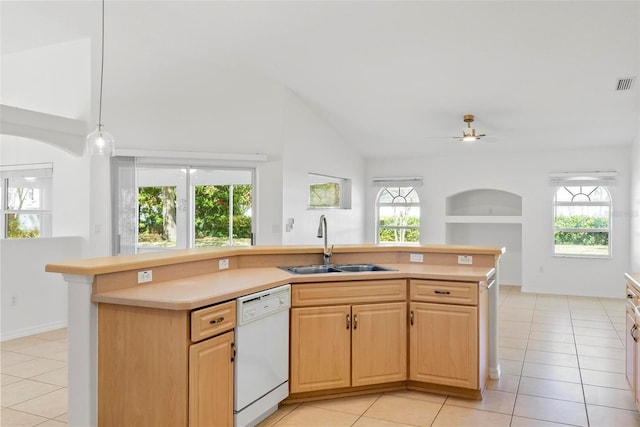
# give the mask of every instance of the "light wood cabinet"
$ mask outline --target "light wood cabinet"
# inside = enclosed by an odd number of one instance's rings
[[[627,298],[626,305],[626,311],[625,360],[625,375],[632,391],[636,406],[640,411],[640,333],[638,330],[640,327],[640,312],[637,308],[640,304],[640,289],[631,284],[629,280],[626,281],[626,294]]]
[[[410,311],[410,379],[416,381],[474,389],[478,388],[478,307],[441,304],[411,302]]]
[[[352,306],[352,386],[359,386],[407,380],[407,357],[406,352],[407,314],[405,302],[394,303],[359,305]]]
[[[337,306],[301,308],[295,308],[291,310],[290,373],[290,393],[296,393],[346,387],[350,386],[350,305]]]
[[[291,332],[291,365],[290,388],[292,394],[386,383],[406,380],[407,365],[406,360],[406,281],[402,280],[343,282],[333,283],[293,285],[292,291]],[[385,298],[401,300],[396,302],[385,302]],[[372,302],[368,304],[351,304],[360,301]],[[370,291],[369,284],[381,292]]]
[[[435,281],[429,280],[411,280],[409,287],[411,301],[409,307],[409,380],[425,384],[474,390],[481,393],[484,389],[488,372],[488,287],[483,283]]]
[[[234,332],[231,331],[190,346],[189,351],[189,426],[233,426],[233,401],[234,371],[233,367],[234,353]]]
[[[235,318],[235,301],[194,311],[170,310],[110,304],[98,304],[98,426],[151,426],[155,427],[198,426],[233,426],[233,349]]]
[[[626,294],[627,298],[626,303],[626,324],[625,345],[626,356],[625,373],[627,380],[631,389],[635,390],[637,387],[635,372],[636,360],[635,345],[634,345],[637,339],[634,337],[634,333],[637,328],[635,316],[635,308],[638,302],[638,293],[629,285],[627,285]]]

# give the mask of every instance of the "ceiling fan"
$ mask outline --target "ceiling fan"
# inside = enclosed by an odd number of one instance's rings
[[[468,115],[464,115],[463,120],[467,124],[467,128],[463,128],[463,135],[460,141],[469,142],[480,140],[481,138],[486,136],[486,134],[476,134],[476,129],[471,127],[471,124],[474,120],[474,115],[470,114],[466,114]]]
[[[481,138],[486,136],[486,134],[481,134],[477,133],[476,129],[471,127],[471,123],[473,122],[475,118],[473,114],[467,114],[463,116],[463,120],[467,125],[463,130],[462,136],[450,137],[445,138],[454,138],[464,142],[468,142],[479,141]],[[438,138],[437,136],[433,138]]]

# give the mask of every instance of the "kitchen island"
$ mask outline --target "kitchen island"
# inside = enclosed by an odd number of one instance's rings
[[[481,397],[486,376],[498,379],[497,336],[498,269],[503,248],[441,245],[419,246],[388,246],[356,245],[335,247],[331,263],[375,263],[394,270],[388,271],[299,275],[290,273],[277,266],[322,264],[322,248],[309,246],[280,246],[237,248],[209,248],[79,260],[47,265],[47,272],[62,273],[69,284],[69,425],[96,425],[105,407],[98,404],[107,394],[120,392],[103,386],[111,377],[127,373],[110,372],[99,375],[99,353],[105,359],[138,359],[135,363],[144,365],[144,355],[118,355],[119,336],[109,331],[136,331],[123,324],[146,318],[150,329],[144,330],[145,342],[155,339],[152,335],[171,337],[173,327],[178,341],[171,348],[178,355],[171,360],[177,367],[190,364],[185,358],[184,348],[195,342],[186,331],[190,324],[189,314],[232,301],[238,297],[284,284],[309,290],[323,284],[348,287],[354,284],[362,285],[358,292],[373,283],[404,284],[399,286],[408,295],[394,297],[392,303],[406,307],[410,304],[412,325],[415,311],[417,326],[422,319],[444,319],[439,311],[433,318],[434,301],[424,297],[424,290],[434,285],[453,287],[454,293],[446,298],[456,298],[461,307],[454,315],[470,319],[469,328],[477,327],[472,336],[481,344],[486,340],[486,358],[483,354],[484,347],[480,345],[478,371],[468,384],[462,384],[458,378],[434,380],[430,366],[409,367],[424,374],[415,381],[405,375],[400,381],[390,380],[384,383],[390,387],[405,387],[452,393],[468,388],[476,391],[470,397]],[[379,385],[349,385],[329,387],[308,384],[303,381],[299,393],[292,392],[293,398],[304,399],[363,392]],[[179,384],[162,384],[173,388],[171,397],[178,409],[172,407],[169,412],[177,414],[176,424],[194,418],[188,414],[188,377]],[[466,288],[469,295],[458,296],[458,284]],[[335,303],[342,305],[352,296],[346,291],[344,299]],[[147,384],[151,403],[155,386]],[[103,370],[121,368],[118,364],[103,366]],[[482,304],[486,304],[487,316],[482,316]],[[120,341],[136,338],[125,334]],[[304,302],[296,310],[308,310]],[[314,306],[329,306],[324,302],[315,302]],[[441,384],[440,388],[433,389],[433,383]],[[140,279],[150,281],[139,285]],[[487,332],[482,336],[484,322]],[[423,333],[422,337],[437,338]]]

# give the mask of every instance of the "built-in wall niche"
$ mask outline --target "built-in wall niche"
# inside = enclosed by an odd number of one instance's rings
[[[499,284],[522,285],[522,197],[510,192],[494,189],[474,189],[449,196],[446,200],[446,244],[462,245],[497,246],[506,248],[506,253],[501,257]]]
[[[446,216],[473,216],[486,217],[490,216],[497,217],[507,216],[514,217],[520,217],[522,214],[522,199],[519,195],[505,191],[493,189],[476,189],[458,193],[447,198],[446,203]]]

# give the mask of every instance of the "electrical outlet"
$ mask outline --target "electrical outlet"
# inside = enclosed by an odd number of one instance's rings
[[[152,270],[145,270],[143,271],[139,271],[138,274],[138,284],[150,282],[152,281]]]
[[[410,262],[413,262],[422,263],[424,258],[423,255],[424,254],[419,254],[411,253],[410,256]]]
[[[17,296],[12,296],[11,299],[10,305],[13,306],[17,306]]]
[[[220,259],[219,262],[219,270],[228,269],[229,267],[229,259],[225,259]]]
[[[458,264],[462,264],[471,265],[473,262],[473,257],[471,256],[465,255],[461,255],[459,256],[458,257]]]

